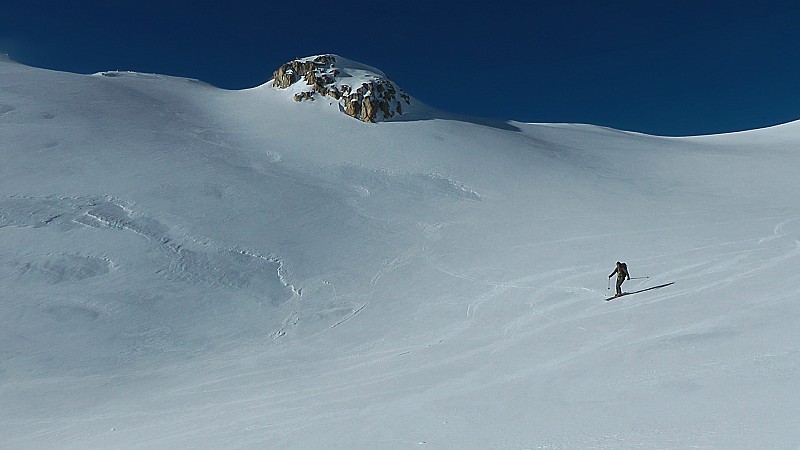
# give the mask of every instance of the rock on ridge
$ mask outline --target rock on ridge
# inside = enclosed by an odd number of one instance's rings
[[[284,64],[274,72],[272,86],[279,89],[294,88],[293,99],[299,102],[324,97],[332,98],[338,102],[341,111],[350,116],[365,122],[385,121],[404,113],[411,104],[411,99],[404,91],[400,89],[379,70],[347,60],[336,55],[327,54],[292,61]]]

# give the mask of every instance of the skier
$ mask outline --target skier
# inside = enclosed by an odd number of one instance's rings
[[[625,279],[630,280],[630,277],[627,268],[627,264],[617,261],[615,269],[608,277],[610,279],[613,275],[617,274],[616,288],[616,292],[615,297],[618,297],[622,295],[621,286],[625,280]]]

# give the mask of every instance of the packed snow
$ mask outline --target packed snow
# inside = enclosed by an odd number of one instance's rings
[[[3,59],[0,69],[0,448],[16,448],[536,449],[545,448],[800,448],[800,391],[800,123],[728,135],[666,138],[583,125],[458,120],[422,107],[415,116],[376,124],[361,123],[320,102],[298,102],[270,85],[229,92],[193,80],[128,72],[81,75],[31,68]],[[607,279],[617,261],[626,261],[632,278],[622,285],[629,294],[608,302],[615,281]]]

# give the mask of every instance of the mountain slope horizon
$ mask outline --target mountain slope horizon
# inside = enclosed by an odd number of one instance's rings
[[[5,60],[0,61],[0,171],[0,284],[0,390],[6,401],[0,431],[8,447],[111,448],[277,447],[282,448],[451,448],[790,447],[799,445],[796,372],[800,359],[795,323],[800,316],[796,268],[800,253],[799,123],[725,135],[667,138],[586,125],[508,123],[484,127],[480,119],[460,120],[410,100],[422,112],[371,123],[349,117],[331,100],[295,101],[292,92],[266,85],[231,92],[189,79],[125,72],[79,75],[32,68]],[[617,260],[627,262],[633,278],[622,286],[632,294],[610,302],[603,282]]]

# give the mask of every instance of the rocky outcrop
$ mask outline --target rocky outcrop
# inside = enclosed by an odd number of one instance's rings
[[[350,116],[365,122],[375,122],[387,120],[404,113],[411,104],[411,98],[383,74],[378,71],[333,55],[321,55],[315,57],[297,60],[284,64],[274,72],[272,86],[279,89],[294,89],[293,99],[299,102],[321,98],[330,98],[337,102],[341,111]]]

